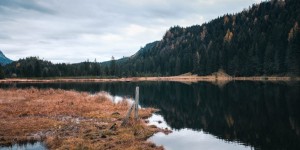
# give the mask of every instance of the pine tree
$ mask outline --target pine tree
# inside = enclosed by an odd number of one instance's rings
[[[114,76],[115,74],[116,76],[116,61],[114,57],[115,56],[112,56],[110,66],[110,75]]]
[[[4,79],[5,75],[1,65],[0,63],[0,79]]]
[[[41,68],[39,60],[38,59],[35,63],[34,70],[35,73],[34,74],[35,77],[41,77]]]
[[[194,69],[193,67],[193,72],[198,72],[199,70],[200,65],[199,67],[200,61],[200,56],[198,52],[196,52],[193,59],[193,65]]]
[[[175,75],[179,75],[181,72],[181,62],[179,57],[177,57],[176,60],[175,71]]]
[[[293,75],[300,75],[300,42],[300,33],[298,29],[293,33],[293,37],[289,39],[289,44],[287,54],[287,56],[286,61],[287,59],[288,72]]]

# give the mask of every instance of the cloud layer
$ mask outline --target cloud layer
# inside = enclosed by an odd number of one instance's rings
[[[116,58],[133,55],[142,46],[150,42],[161,39],[166,30],[175,25],[186,26],[190,26],[196,24],[201,24],[224,14],[238,12],[254,3],[258,3],[258,0],[165,0],[115,0],[108,1],[96,0],[49,0],[45,1],[37,0],[0,0],[0,49],[10,58],[15,60],[31,56],[35,56],[56,62],[63,62],[72,63],[84,61],[88,59],[92,61],[96,58],[98,62],[108,60],[113,56]]]

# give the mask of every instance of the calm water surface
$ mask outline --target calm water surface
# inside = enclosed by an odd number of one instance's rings
[[[158,133],[149,139],[159,145],[163,145],[166,149],[175,150],[189,149],[190,150],[203,149],[208,150],[229,149],[227,150],[242,149],[300,149],[300,83],[248,82],[231,82],[221,86],[204,82],[189,84],[170,82],[152,82],[92,83],[62,83],[40,84],[0,84],[1,89],[10,87],[21,88],[35,87],[40,88],[50,88],[83,91],[93,93],[101,91],[106,91],[115,96],[120,96],[133,97],[136,85],[140,87],[140,102],[142,107],[154,107],[162,110],[151,117],[150,122],[161,127],[172,129],[173,133],[166,135],[162,133]]]
[[[15,144],[11,146],[5,147],[1,147],[0,145],[0,150],[42,150],[46,149],[46,146],[41,142],[35,142],[31,143],[17,144]]]

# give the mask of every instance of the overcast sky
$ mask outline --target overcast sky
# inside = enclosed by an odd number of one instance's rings
[[[93,62],[96,57],[98,62],[103,61],[110,60],[112,56],[119,58],[132,55],[147,43],[161,39],[166,31],[172,26],[177,25],[185,27],[197,24],[201,24],[224,14],[239,12],[253,4],[262,0],[0,0],[0,49],[8,57],[14,60],[31,56],[36,56],[56,63],[59,62],[74,63],[84,61],[88,59]]]

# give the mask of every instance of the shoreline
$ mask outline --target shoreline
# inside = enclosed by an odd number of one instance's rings
[[[135,121],[132,116],[125,126],[121,126],[123,119],[127,113],[129,104],[125,99],[118,103],[114,103],[109,99],[109,95],[103,91],[95,94],[91,94],[84,92],[78,92],[66,90],[42,89],[28,88],[30,89],[0,89],[0,127],[0,146],[7,146],[19,143],[38,141],[44,142],[48,149],[138,149],[161,150],[164,148],[146,140],[157,132],[165,132],[165,130],[147,124],[145,120],[158,110],[151,108],[144,108],[139,110],[139,120]]]
[[[290,77],[284,76],[286,77],[272,76],[263,76],[241,77],[219,76],[200,76],[193,75],[189,76],[179,76],[157,77],[139,77],[117,78],[77,78],[73,77],[46,79],[48,78],[38,78],[34,79],[30,78],[8,78],[0,80],[0,83],[42,83],[69,82],[100,82],[98,83],[105,82],[131,82],[152,81],[163,81],[186,82],[192,82],[190,83],[197,82],[205,81],[208,82],[220,82],[241,81],[257,81],[272,82],[281,81],[285,82],[296,81],[300,81],[300,77]]]

